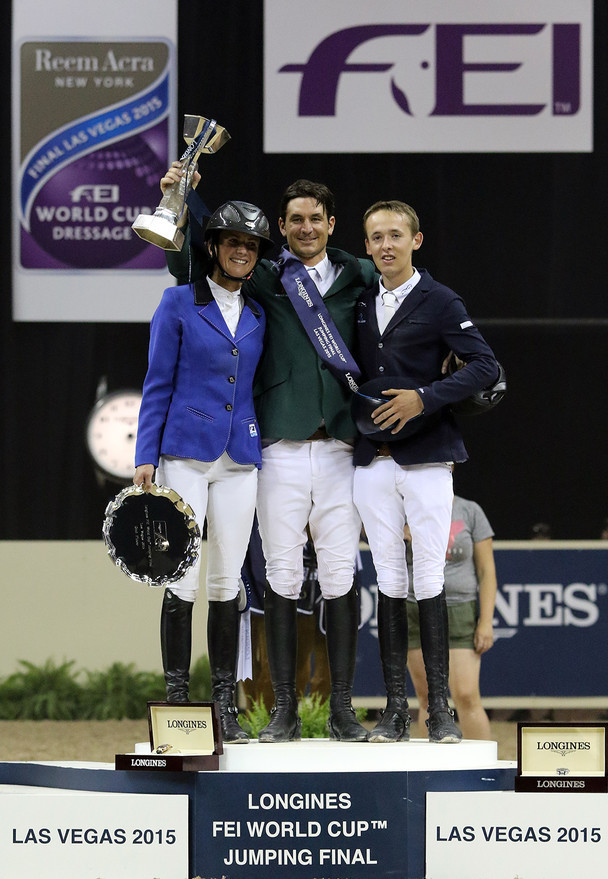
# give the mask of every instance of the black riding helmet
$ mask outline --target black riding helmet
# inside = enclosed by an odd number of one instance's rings
[[[507,387],[506,373],[502,365],[498,363],[499,372],[495,381],[490,385],[467,398],[451,405],[451,411],[458,415],[472,416],[482,414],[495,407],[504,397],[506,393]],[[458,367],[453,358],[449,365],[449,374],[456,372]]]
[[[274,245],[269,235],[269,222],[261,209],[254,205],[243,201],[227,201],[218,208],[209,218],[204,231],[204,240],[209,243],[212,259],[217,262],[217,242],[219,231],[237,231],[252,235],[260,239],[258,259],[262,257],[263,253]],[[233,278],[220,267],[223,276],[233,280],[242,280]]]

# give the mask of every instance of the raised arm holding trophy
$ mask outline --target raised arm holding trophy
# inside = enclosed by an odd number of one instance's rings
[[[198,158],[201,153],[215,154],[230,138],[228,132],[214,120],[210,120],[202,116],[186,115],[184,119],[183,136],[188,146],[179,163],[184,172],[163,188],[163,196],[154,214],[140,214],[131,227],[140,238],[167,250],[181,250],[184,239],[183,234],[177,226],[184,218],[188,195],[191,190]]]

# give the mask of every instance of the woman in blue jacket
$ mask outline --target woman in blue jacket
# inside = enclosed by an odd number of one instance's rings
[[[240,573],[251,533],[256,497],[257,471],[261,464],[261,443],[253,402],[253,377],[262,352],[265,318],[261,307],[241,289],[265,249],[271,245],[268,221],[259,208],[245,202],[234,201],[223,204],[208,220],[204,237],[210,260],[206,276],[197,283],[167,288],[151,322],[148,372],[144,382],[137,437],[134,484],[150,487],[156,469],[156,483],[170,486],[192,507],[200,528],[207,519],[207,544],[208,650],[212,681],[212,699],[219,704],[223,742],[247,743],[248,739],[238,722],[234,696],[239,634],[239,596]],[[161,647],[168,702],[187,702],[191,651],[191,624],[193,604],[199,591],[200,557],[183,578],[165,590],[161,615]]]

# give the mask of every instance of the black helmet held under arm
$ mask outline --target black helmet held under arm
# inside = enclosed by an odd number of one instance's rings
[[[458,415],[470,416],[482,414],[492,409],[504,398],[507,388],[506,372],[501,364],[497,362],[499,371],[497,377],[493,383],[485,388],[478,391],[472,395],[450,406],[452,412]],[[448,369],[450,374],[458,370],[451,359]]]

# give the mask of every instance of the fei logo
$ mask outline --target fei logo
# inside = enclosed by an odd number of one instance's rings
[[[300,8],[274,0],[265,1],[265,152],[414,152],[591,151],[592,143],[592,0],[514,0],[507,6],[500,0],[462,0],[457,4],[428,0],[423,5],[413,0],[388,0],[372,5],[344,0],[312,0]]]
[[[120,191],[119,186],[111,184],[83,184],[75,187],[69,194],[72,202],[75,203],[85,202],[90,203],[117,203],[120,198]]]

